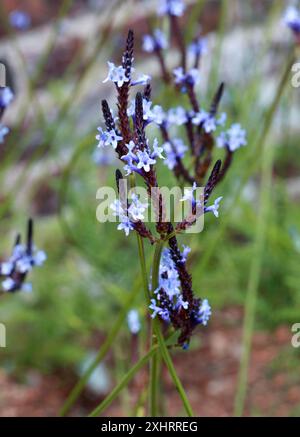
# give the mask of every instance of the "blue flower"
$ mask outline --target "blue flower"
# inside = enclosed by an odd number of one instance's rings
[[[155,51],[156,50],[160,50],[168,48],[168,44],[167,39],[164,33],[159,29],[155,29],[153,32],[153,35],[145,35],[143,38],[143,44],[142,46],[143,50],[150,53]]]
[[[96,138],[99,142],[98,147],[112,146],[115,150],[116,149],[118,145],[118,141],[120,141],[123,139],[122,136],[118,135],[114,129],[113,129],[109,131],[103,131],[101,127],[96,128],[98,129],[99,133],[96,137]]]
[[[32,292],[32,284],[28,283],[22,283],[21,288],[20,285],[16,282],[10,277],[9,277],[2,281],[2,287],[5,292],[11,292],[16,290],[17,289],[24,292]]]
[[[187,201],[190,202],[193,209],[197,206],[200,208],[201,206],[201,201],[196,199],[194,194],[198,188],[196,182],[194,182],[192,187],[190,188],[184,188],[184,196],[179,200],[183,202]]]
[[[14,95],[11,90],[10,87],[3,87],[5,88],[0,88],[0,109],[4,109],[10,104],[14,97]]]
[[[168,121],[170,124],[174,124],[180,126],[184,124],[188,121],[188,119],[186,111],[183,107],[179,106],[178,107],[172,108],[168,111]]]
[[[0,125],[0,143],[1,145],[4,141],[4,137],[9,133],[9,128],[1,124]]]
[[[115,199],[113,203],[110,205],[110,209],[113,211],[113,215],[117,217],[120,222],[117,228],[119,230],[124,230],[127,237],[130,231],[134,229],[134,222],[138,220],[144,220],[144,213],[148,207],[148,203],[143,203],[139,200],[137,195],[133,193],[131,197],[132,201],[127,211],[119,199]]]
[[[109,145],[108,140],[108,135],[107,131],[105,131],[100,127],[97,128],[99,134],[96,135],[96,140],[99,142],[97,147],[104,147]]]
[[[128,163],[129,164],[124,165],[123,169],[125,172],[125,176],[128,176],[134,172],[139,172],[137,168],[132,164],[132,161]]]
[[[133,151],[136,147],[135,143],[131,140],[128,144],[126,144],[128,150],[127,154],[122,156],[121,159],[127,163],[123,168],[126,173],[126,177],[127,176],[133,172],[138,172],[139,174],[139,170],[136,166],[137,161],[137,157],[135,153]]]
[[[12,278],[8,277],[2,283],[2,287],[5,292],[13,291],[16,285],[15,281]]]
[[[164,162],[167,167],[171,170],[173,170],[177,163],[177,159],[180,158],[180,159],[184,157],[185,153],[188,149],[186,145],[183,142],[181,138],[175,138],[172,140],[172,144],[169,142],[164,143],[162,146],[166,154],[166,158]]]
[[[140,149],[137,153],[137,167],[138,169],[142,169],[146,172],[149,172],[150,170],[150,166],[155,164],[156,162],[156,160],[150,157],[147,151],[140,151]]]
[[[4,276],[6,276],[10,275],[13,269],[13,263],[9,261],[10,262],[4,262],[1,264],[0,265],[0,274]]]
[[[121,222],[120,223],[117,228],[118,230],[122,230],[124,231],[126,236],[128,236],[130,232],[130,231],[134,229],[133,225],[129,218],[126,216],[122,216]]]
[[[21,273],[27,273],[32,270],[33,266],[41,266],[46,261],[47,257],[45,251],[39,251],[34,248],[32,254],[28,254],[26,247],[21,245],[17,245],[14,249],[13,254],[10,261],[13,262],[15,270]]]
[[[123,208],[122,204],[119,199],[115,199],[113,203],[111,205],[110,203],[110,208],[113,212],[113,215],[120,218],[122,216],[126,215],[126,213]]]
[[[169,323],[170,321],[170,314],[167,308],[163,308],[157,305],[157,303],[155,299],[151,299],[151,304],[149,305],[149,309],[150,309],[154,312],[151,314],[151,318],[155,318],[158,314],[165,322]]]
[[[187,246],[183,245],[182,258],[185,263],[187,260],[188,255],[191,251],[191,248]]]
[[[135,80],[131,82],[131,86],[141,85],[144,86],[148,84],[151,80],[151,76],[149,75],[143,74],[140,76]]]
[[[188,201],[193,202],[194,200],[194,193],[197,189],[197,185],[195,181],[193,184],[193,187],[189,188],[184,188],[184,195],[180,201]]]
[[[134,309],[133,309],[129,311],[127,315],[127,322],[130,332],[135,335],[140,331],[141,327],[141,325],[138,311]]]
[[[166,122],[166,119],[167,117],[162,107],[158,105],[156,105],[152,108],[151,115],[151,120],[158,125],[161,125]]]
[[[206,53],[207,53],[207,42],[206,38],[200,37],[199,37],[191,43],[188,47],[188,49],[189,53],[195,56],[201,56]]]
[[[173,70],[173,72],[175,79],[175,84],[180,85],[182,85],[181,90],[182,92],[186,92],[186,86],[188,85],[193,86],[198,84],[200,80],[200,74],[198,69],[194,68],[186,72],[184,71],[182,67],[178,67]]]
[[[125,211],[119,199],[115,199],[113,203],[110,206],[111,210],[112,208],[113,214],[114,216],[118,217],[120,222],[117,228],[119,230],[124,230],[126,236],[128,236],[131,230],[135,229],[134,228],[133,224],[129,218],[127,214],[127,211]]]
[[[192,309],[190,307],[190,303],[183,298],[181,290],[181,285],[178,273],[170,253],[170,250],[164,248],[162,255],[159,272],[159,284],[158,288],[155,292],[155,297],[151,299],[151,303],[149,308],[152,312],[151,317],[154,318],[158,316],[167,323],[171,322],[172,318],[179,314],[183,310],[188,311],[192,320],[193,325],[201,324],[206,325],[211,315],[211,308],[207,299],[200,301],[194,301]],[[187,255],[190,249],[185,247],[182,254],[182,261],[186,262]]]
[[[169,249],[164,249],[161,260],[160,267],[159,276],[160,274],[159,283],[159,287],[157,291],[157,294],[160,288],[164,289],[170,299],[172,299],[176,296],[180,296],[180,282],[178,274],[173,261],[171,257]]]
[[[138,197],[134,192],[131,196],[132,201],[129,208],[128,209],[128,213],[133,221],[143,220],[145,219],[144,214],[148,207],[148,203],[142,203],[139,199]]]
[[[164,150],[164,148],[159,146],[157,138],[155,138],[153,144],[153,150],[151,154],[152,159],[153,158],[157,158],[157,157],[161,159],[165,159],[165,158],[162,154]]]
[[[216,130],[218,125],[222,125],[225,123],[226,119],[226,114],[222,113],[218,120],[214,115],[213,115],[209,113],[202,109],[199,113],[195,113],[193,118],[192,120],[193,124],[198,125],[202,125],[206,133],[210,133]]]
[[[24,245],[18,244],[14,248],[11,256],[8,261],[1,265],[1,274],[9,276],[14,271],[24,274],[30,272],[34,266],[41,266],[46,261],[47,257],[44,251],[38,250],[34,247],[33,248],[32,253],[28,253],[27,249]]]
[[[201,305],[198,312],[198,322],[206,326],[209,320],[212,313],[211,308],[207,299],[204,299],[201,303]]]
[[[142,174],[142,168],[147,174],[150,170],[150,166],[156,164],[156,160],[154,159],[160,151],[160,149],[157,144],[157,140],[154,140],[154,148],[152,153],[148,153],[145,149],[144,151],[138,150],[135,154],[134,150],[136,146],[134,142],[130,141],[127,145],[128,150],[127,154],[122,156],[121,159],[127,163],[124,167],[125,172],[127,176],[133,172],[137,173]]]
[[[146,121],[151,121],[153,116],[151,108],[152,104],[152,102],[147,100],[144,97],[143,99],[143,119]],[[135,116],[135,100],[132,100],[129,105],[127,111],[127,115],[133,117]]]
[[[247,146],[246,134],[246,130],[242,129],[240,124],[236,123],[235,122],[226,132],[222,132],[217,139],[217,147],[221,148],[226,147],[232,152],[233,152],[243,146]]]
[[[284,21],[287,26],[293,31],[297,34],[300,34],[300,12],[297,8],[293,6],[289,6],[285,12],[284,17]]]
[[[126,73],[125,69],[121,66],[115,66],[115,64],[111,62],[108,62],[109,70],[108,75],[103,81],[103,83],[106,83],[107,81],[111,81],[117,84],[118,87],[122,87],[124,83],[129,81],[129,80],[128,76],[127,78],[125,73]]]
[[[26,12],[19,10],[13,10],[9,15],[9,19],[11,26],[17,29],[24,30],[28,29],[29,28],[31,24],[31,20],[30,15]]]
[[[126,146],[128,150],[127,154],[121,157],[121,159],[123,159],[127,162],[132,162],[135,158],[136,160],[136,154],[133,152],[136,147],[136,144],[131,140]]]
[[[180,295],[178,298],[176,305],[177,309],[183,308],[183,309],[187,310],[189,308],[189,304],[188,302],[183,300],[182,296]]]
[[[183,15],[185,9],[185,5],[183,0],[159,0],[158,13],[160,15],[168,15],[178,16],[178,17]]]
[[[218,197],[215,201],[213,205],[206,207],[205,208],[205,212],[213,212],[213,213],[217,219],[219,216],[219,207],[220,201],[224,198],[222,197]]]

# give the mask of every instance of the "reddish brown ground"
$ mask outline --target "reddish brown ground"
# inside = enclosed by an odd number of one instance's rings
[[[237,308],[231,308],[215,316],[210,328],[202,334],[202,345],[200,349],[177,354],[174,359],[179,374],[187,391],[196,415],[211,416],[228,416],[233,414],[233,402],[240,351],[241,325],[241,311]],[[291,335],[290,330],[286,327],[280,327],[273,333],[257,332],[254,337],[252,356],[250,370],[250,380],[247,404],[246,414],[282,416],[289,415],[299,415],[300,399],[300,376],[297,370],[297,354],[290,345]],[[43,416],[56,415],[59,408],[62,404],[69,387],[65,387],[65,379],[57,376],[42,376],[32,371],[27,379],[27,384],[21,384],[8,377],[4,373],[0,373],[1,392],[0,397],[0,416]],[[182,415],[181,403],[169,377],[164,375],[165,408],[169,415]],[[85,393],[83,399],[72,414],[84,415],[102,399],[93,400]],[[146,382],[146,372],[141,372],[131,386],[132,400],[133,404]],[[120,404],[116,403],[109,408],[106,414],[111,416],[122,415]]]

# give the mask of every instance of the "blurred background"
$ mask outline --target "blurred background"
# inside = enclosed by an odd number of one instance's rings
[[[145,311],[135,238],[116,231],[116,224],[101,224],[96,221],[96,191],[102,185],[114,185],[114,172],[119,165],[112,152],[96,149],[96,127],[103,124],[100,108],[101,98],[115,102],[114,88],[101,84],[107,73],[107,59],[119,64],[128,28],[134,29],[136,37],[135,64],[137,71],[152,75],[153,102],[166,107],[178,105],[178,95],[163,87],[156,57],[141,50],[142,36],[148,32],[149,23],[156,24],[156,1],[79,0],[73,1],[21,0],[3,0],[1,4],[0,59],[7,67],[7,83],[16,95],[5,115],[5,123],[11,129],[4,144],[0,144],[0,195],[1,257],[8,258],[17,231],[25,232],[27,217],[35,217],[35,245],[46,251],[48,258],[44,266],[34,270],[30,278],[33,285],[32,293],[7,294],[0,297],[0,322],[7,326],[7,348],[0,348],[0,416],[56,416],[67,395],[113,329],[120,314],[124,316],[109,352],[92,377],[71,414],[85,415],[102,400],[141,353],[145,338]],[[292,33],[282,24],[282,15],[288,2],[279,0],[198,0],[188,2],[187,12],[182,19],[187,42],[200,31],[207,37],[208,49],[201,62],[200,102],[207,107],[220,81],[226,81],[226,90],[221,106],[231,121],[241,123],[248,133],[248,145],[237,152],[231,169],[217,191],[224,199],[219,220],[208,216],[202,234],[182,236],[181,241],[193,247],[189,262],[196,293],[209,299],[213,309],[213,316],[208,326],[197,331],[188,352],[178,350],[174,354],[175,364],[197,415],[226,416],[233,414],[242,348],[243,316],[251,302],[251,294],[257,296],[248,385],[244,415],[300,416],[300,350],[291,346],[291,326],[300,320],[299,266],[300,248],[300,209],[299,112],[300,90],[292,87],[290,75],[278,99],[281,79],[289,60],[294,41]],[[111,415],[144,415],[143,400],[148,374],[144,368],[104,414]],[[180,399],[166,374],[162,384],[165,393],[164,407],[166,414],[183,415]],[[133,308],[139,312],[141,331],[132,336],[125,316]],[[269,198],[264,212],[263,247],[258,251],[260,199]],[[264,159],[272,159],[272,187],[266,191],[264,185]],[[158,171],[161,184],[175,184],[172,176],[163,165]],[[23,12],[23,26],[16,25],[11,14],[15,10]],[[169,66],[175,66],[178,55],[175,48],[168,51]],[[149,264],[153,248],[146,246]],[[266,144],[272,152],[264,158]]]

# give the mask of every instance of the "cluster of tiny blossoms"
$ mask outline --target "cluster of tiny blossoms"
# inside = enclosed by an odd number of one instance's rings
[[[107,101],[102,101],[102,108],[106,129],[98,128],[97,140],[99,148],[112,147],[123,164],[125,177],[136,173],[141,177],[146,185],[149,201],[142,200],[134,193],[126,200],[122,195],[119,181],[124,178],[123,173],[117,170],[116,179],[120,197],[110,206],[114,214],[119,217],[118,229],[124,231],[127,236],[133,230],[154,244],[160,241],[166,241],[169,247],[163,250],[159,272],[159,285],[153,293],[149,307],[153,318],[157,317],[180,332],[178,342],[184,349],[188,346],[192,333],[197,325],[206,325],[211,315],[211,309],[207,300],[196,298],[193,289],[192,278],[187,269],[187,256],[190,249],[186,247],[180,251],[176,235],[187,229],[194,224],[201,214],[211,212],[218,218],[220,203],[223,197],[218,197],[210,206],[208,202],[215,188],[224,177],[229,168],[235,151],[247,143],[245,130],[237,123],[225,128],[226,114],[217,114],[224,87],[223,83],[219,86],[208,111],[200,106],[195,89],[200,80],[199,67],[200,57],[206,52],[206,40],[201,36],[197,36],[186,48],[178,20],[185,10],[185,6],[182,0],[166,0],[160,2],[158,14],[169,16],[172,33],[176,39],[181,55],[181,63],[172,73],[168,71],[164,57],[164,52],[170,44],[167,38],[160,29],[155,29],[153,33],[145,36],[143,42],[143,47],[146,52],[156,54],[161,66],[162,79],[169,84],[173,84],[175,91],[182,93],[191,107],[182,106],[166,109],[159,105],[152,103],[150,77],[145,75],[135,80],[133,76],[133,32],[129,31],[121,65],[117,66],[110,62],[108,75],[104,82],[113,81],[117,94],[117,112],[115,116]],[[190,185],[185,191],[181,200],[190,203],[191,214],[175,225],[165,219],[164,214],[163,202],[157,178],[156,167],[160,160],[172,171],[177,179]],[[145,225],[144,215],[151,201],[155,214],[155,233]],[[150,142],[146,135],[146,130],[149,125],[156,126],[162,141],[157,138]],[[224,149],[225,155],[223,163],[219,160],[213,164],[213,146]],[[130,100],[130,89],[137,85],[144,85],[144,90],[136,94],[135,99]],[[184,126],[186,133],[186,140],[173,134],[176,128]],[[199,186],[204,186],[204,196],[198,199],[195,195]],[[187,53],[194,58],[192,68],[187,67]],[[188,170],[184,162],[188,157],[194,165]]]
[[[175,328],[181,328],[181,322],[180,318],[182,310],[183,312],[189,308],[190,302],[184,298],[181,287],[181,284],[178,272],[169,249],[164,249],[160,265],[159,278],[159,286],[154,292],[154,296],[151,300],[151,304],[149,308],[153,311],[151,317],[154,318],[158,315],[165,323],[172,323]],[[200,301],[194,301],[190,313],[190,322],[192,327],[201,324],[205,326],[208,322],[211,315],[211,308],[207,299]],[[183,251],[181,254],[183,262],[186,262],[187,256],[190,251],[190,247],[184,247]],[[182,344],[184,348],[187,348],[188,344],[187,342]]]
[[[214,143],[219,148],[223,148],[226,153],[224,165],[219,178],[223,178],[231,162],[233,153],[238,149],[247,144],[246,132],[237,122],[225,128],[227,117],[225,113],[217,114],[218,106],[222,96],[224,85],[222,83],[216,93],[209,109],[205,109],[199,105],[195,89],[201,80],[199,68],[201,58],[207,51],[207,45],[206,38],[199,34],[186,46],[179,24],[178,17],[182,16],[185,10],[185,3],[181,0],[166,0],[158,4],[158,15],[167,15],[170,20],[170,32],[177,44],[181,57],[181,64],[170,72],[167,67],[165,56],[166,49],[170,46],[171,42],[161,29],[155,28],[152,33],[144,36],[143,41],[143,49],[156,55],[160,65],[162,78],[167,84],[173,84],[175,90],[187,95],[191,107],[177,106],[166,110],[156,104],[151,111],[151,103],[147,101],[147,118],[157,124],[161,131],[163,142],[162,147],[165,153],[165,165],[174,172],[176,177],[190,183],[196,182],[199,186],[202,182],[211,162],[211,151]],[[194,174],[187,170],[183,162],[188,150],[194,158]],[[183,127],[186,131],[186,139],[184,140],[175,135],[176,127]]]
[[[10,257],[5,261],[0,263],[0,276],[2,279],[2,289],[4,292],[27,291],[31,291],[31,284],[25,282],[28,273],[36,266],[41,266],[46,259],[46,253],[37,249],[33,244],[33,223],[30,219],[28,223],[27,240],[26,245],[21,244],[21,236],[18,235]]]
[[[25,282],[27,275],[32,269],[35,266],[41,266],[46,259],[45,253],[36,249],[33,243],[33,224],[32,220],[29,220],[28,225],[26,245],[21,244],[21,235],[17,236],[11,255],[6,261],[0,262],[0,269],[1,291],[6,292],[14,292],[19,290],[26,291],[31,291],[31,284]],[[13,93],[9,87],[0,88],[0,122],[5,111],[13,99]],[[7,127],[0,123],[0,143],[4,143],[4,137],[10,131]]]

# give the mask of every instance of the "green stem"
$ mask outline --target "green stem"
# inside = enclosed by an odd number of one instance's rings
[[[178,376],[169,352],[167,346],[166,348],[165,340],[161,331],[161,328],[158,320],[154,318],[153,324],[154,332],[160,348],[160,351],[175,385],[180,396],[186,411],[189,417],[193,417],[193,411],[186,394],[184,389]],[[159,270],[161,255],[163,247],[163,242],[157,244],[154,256],[152,275],[152,287],[153,291],[157,289],[159,281]]]
[[[156,417],[158,414],[157,410],[158,408],[158,398],[159,372],[159,365],[160,357],[158,351],[152,358],[150,366],[150,381],[149,383],[150,387],[150,391],[149,393],[150,397],[149,401],[150,413],[151,417]],[[159,279],[159,271],[161,255],[163,247],[163,242],[159,242],[156,246],[155,251],[153,262],[152,273],[152,282],[151,286],[152,290],[152,297],[155,291],[158,287]],[[152,329],[152,348],[157,344],[157,338],[155,334]],[[152,327],[153,329],[153,321],[152,323]]]
[[[178,376],[170,355],[160,328],[159,321],[156,319],[154,319],[152,324],[157,341],[159,345],[159,349],[166,364],[167,368],[181,399],[187,414],[189,417],[193,417],[193,411],[186,394],[184,389]],[[153,282],[157,289],[160,259],[163,246],[164,242],[158,242],[156,247],[153,264],[152,277],[152,289],[153,287]],[[146,272],[142,268],[142,273],[144,277]],[[143,282],[147,284],[147,280]],[[148,284],[147,287],[148,290]]]
[[[244,408],[247,390],[248,372],[255,318],[255,310],[262,267],[263,253],[265,244],[266,236],[267,219],[270,201],[270,194],[272,183],[272,156],[274,147],[264,147],[264,152],[262,157],[263,163],[261,183],[260,204],[258,219],[257,223],[256,234],[248,284],[245,306],[245,312],[242,343],[242,354],[238,379],[238,386],[236,394],[234,412],[235,416],[242,416]]]
[[[142,277],[144,293],[145,295],[145,300],[147,304],[147,307],[150,303],[150,294],[148,284],[148,278],[146,264],[144,248],[143,240],[141,236],[137,233],[137,238],[138,246],[139,256],[141,267],[141,269],[143,273]]]
[[[149,412],[152,417],[157,417],[157,398],[158,376],[158,363],[159,357],[157,352],[152,357],[150,364],[149,373]],[[151,298],[148,283],[148,277],[145,258],[144,246],[142,237],[137,233],[137,239],[140,263],[141,267],[143,282],[146,306],[148,308],[150,304],[150,300]],[[162,246],[159,242],[156,247],[155,251],[154,260],[158,258],[158,262],[156,266],[152,267],[156,270],[152,272],[152,294],[153,294],[157,287],[157,283],[153,278],[158,278],[159,266],[160,255],[162,250]],[[151,331],[151,346],[153,347],[157,345],[157,341],[153,333],[153,322],[151,322],[150,333]],[[134,174],[130,176],[131,189],[135,187],[135,179]]]
[[[186,394],[181,382],[176,372],[172,359],[165,343],[165,340],[162,334],[158,320],[154,319],[154,331],[156,334],[161,353],[169,372],[169,373],[173,380],[175,386],[178,392],[183,404],[187,414],[189,417],[193,417],[193,411]]]
[[[129,309],[131,306],[138,292],[138,289],[134,289],[134,291],[129,295],[127,300],[115,323],[105,341],[102,345],[97,355],[94,360],[74,387],[70,393],[59,413],[60,416],[65,416],[69,411],[79,397],[90,377],[96,368],[106,355],[114,341],[123,324]]]
[[[129,383],[134,376],[151,358],[153,354],[157,353],[158,345],[155,345],[141,358],[139,360],[127,373],[122,379],[118,385],[108,395],[99,405],[99,406],[90,413],[89,417],[96,416],[103,412],[116,398],[120,393]],[[172,347],[172,343],[174,340],[175,333],[170,333],[170,335],[165,339],[169,347]]]
[[[148,361],[157,351],[158,346],[156,345],[149,350],[127,373],[120,382],[111,392],[89,415],[89,417],[93,417],[97,416],[105,410],[113,401],[117,397],[124,387],[126,387],[131,380],[134,376]]]
[[[144,406],[146,402],[148,395],[148,387],[146,386],[142,391],[140,394],[135,406],[134,407],[132,411],[131,417],[143,417],[145,414],[145,408]]]
[[[234,406],[234,416],[242,416],[244,411],[245,403],[247,392],[249,363],[251,352],[251,347],[255,321],[255,312],[261,273],[264,247],[265,248],[268,213],[270,209],[272,182],[272,174],[274,155],[274,147],[266,142],[267,134],[271,125],[272,121],[290,71],[290,62],[289,62],[282,79],[273,105],[266,120],[266,125],[261,138],[261,143],[265,144],[262,150],[261,186],[260,197],[260,204],[255,237],[252,262],[250,271],[245,306],[245,314],[243,327],[242,350],[237,389]]]

